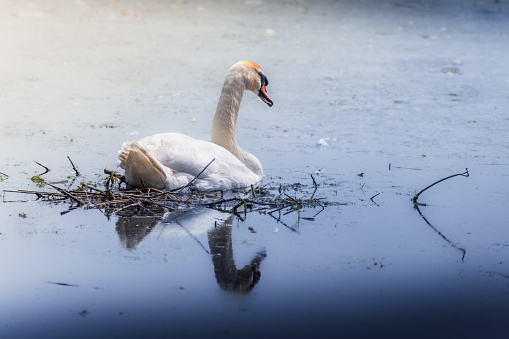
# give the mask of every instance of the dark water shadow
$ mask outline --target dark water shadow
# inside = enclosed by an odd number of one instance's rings
[[[265,250],[257,252],[251,260],[250,264],[238,269],[235,263],[232,239],[232,224],[236,216],[232,213],[226,219],[219,222],[216,221],[213,227],[208,230],[208,239],[209,251],[186,227],[183,220],[194,217],[186,211],[174,212],[164,215],[148,217],[119,217],[115,227],[122,246],[128,249],[135,249],[140,243],[159,223],[172,224],[177,224],[205,250],[211,257],[215,275],[218,284],[222,290],[232,293],[239,294],[245,294],[250,292],[260,279],[261,275],[260,268],[260,264],[267,255]]]
[[[414,204],[414,209],[418,211],[419,214],[422,218],[428,225],[429,227],[439,235],[450,245],[454,248],[458,250],[462,253],[462,257],[461,260],[463,263],[466,254],[466,250],[463,248],[458,246],[449,239],[441,232],[427,220],[427,219],[422,213],[419,208],[418,204]]]

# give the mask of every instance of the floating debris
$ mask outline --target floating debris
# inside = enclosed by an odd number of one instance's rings
[[[443,73],[447,75],[457,74],[460,73],[460,69],[458,68],[444,68],[442,69],[442,73]]]
[[[329,138],[321,138],[316,142],[318,143],[316,143],[319,148],[320,146],[320,149],[322,149],[328,146],[328,144],[327,140],[329,140]]]

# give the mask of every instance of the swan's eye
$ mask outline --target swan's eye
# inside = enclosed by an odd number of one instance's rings
[[[263,73],[259,72],[258,73],[260,77],[262,86],[264,86],[262,85],[268,86],[269,83],[267,78]]]

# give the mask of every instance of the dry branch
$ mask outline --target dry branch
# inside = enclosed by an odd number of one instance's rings
[[[84,204],[82,203],[84,202],[80,200],[68,191],[64,189],[58,187],[54,185],[47,182],[46,183],[46,184],[62,193],[66,196],[70,198],[72,200],[76,202],[80,205]]]
[[[213,158],[202,170],[198,175],[197,175],[187,184],[181,187],[171,190],[169,191],[172,192],[181,192],[186,188],[190,186],[194,183],[194,181],[198,179],[198,178],[215,160],[215,158]]]
[[[314,208],[319,206],[323,211],[324,205],[317,199],[313,197],[318,187],[313,177],[314,191],[310,198],[303,198],[307,193],[302,190],[303,185],[299,183],[269,188],[265,186],[259,187],[252,186],[242,190],[222,191],[203,193],[186,190],[212,163],[214,159],[197,175],[186,185],[170,191],[151,188],[136,189],[130,188],[126,183],[126,188],[121,188],[120,181],[125,178],[117,172],[105,169],[104,173],[108,175],[101,183],[82,182],[75,188],[62,188],[55,184],[68,182],[48,182],[41,178],[36,182],[39,187],[47,185],[56,191],[46,191],[24,190],[13,191],[5,190],[3,192],[27,194],[36,196],[37,200],[62,203],[70,203],[69,210],[62,212],[62,215],[80,207],[87,209],[98,209],[107,215],[115,214],[124,216],[141,215],[154,215],[161,216],[166,212],[181,209],[200,207],[204,207],[232,213],[236,213],[239,207],[243,207],[244,213],[255,211],[272,214],[288,208],[285,214],[309,207]],[[294,198],[287,194],[290,190],[295,190]],[[50,170],[46,166],[36,163],[48,170],[44,174]],[[78,170],[73,166],[78,176]]]
[[[34,162],[45,169],[45,172],[44,172],[38,175],[41,176],[49,172],[50,170],[49,168],[34,160],[33,160]]]
[[[435,182],[423,189],[418,193],[415,194],[412,200],[414,203],[415,204],[419,204],[417,201],[419,196],[425,191],[428,189],[441,182],[457,176],[460,176],[469,177],[468,167],[466,170],[464,173],[460,173],[449,176],[439,180]],[[419,205],[424,205],[425,207],[425,204],[421,204]]]
[[[379,193],[378,193],[374,195],[369,199],[377,206],[379,206],[379,204],[377,204],[374,200],[374,198],[378,196],[379,195],[381,194]]]
[[[80,174],[78,170],[77,169],[69,156],[67,156],[67,157],[71,164],[75,172],[77,177],[81,175]]]

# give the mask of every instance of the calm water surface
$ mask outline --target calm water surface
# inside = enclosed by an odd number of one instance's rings
[[[0,84],[1,119],[0,188],[5,191],[22,189],[41,190],[29,179],[43,171],[33,159],[52,169],[44,177],[49,181],[76,179],[66,156],[70,156],[83,175],[74,182],[101,180],[103,168],[116,169],[116,153],[124,141],[171,130],[207,140],[221,85],[228,68],[237,60],[249,59],[261,64],[270,81],[268,91],[275,103],[271,109],[246,92],[239,117],[238,142],[258,157],[265,168],[264,185],[301,183],[301,190],[286,192],[301,198],[313,194],[312,174],[319,185],[316,196],[332,203],[330,207],[270,214],[255,212],[240,217],[208,209],[190,209],[154,218],[106,217],[101,211],[77,209],[65,214],[69,206],[37,202],[33,197],[4,191],[0,211],[0,259],[3,277],[0,282],[0,337],[137,337],[148,334],[157,337],[312,337],[474,337],[506,338],[509,332],[506,310],[509,303],[509,152],[507,137],[509,130],[508,3],[487,1],[415,2],[232,2],[219,8],[209,1],[121,3],[84,2],[35,4],[7,2],[0,4],[2,25],[0,48],[5,51],[0,68],[4,80]],[[415,192],[446,176],[464,171],[467,167],[471,176],[452,178],[423,193],[419,200],[429,205],[416,210],[410,200]]]

